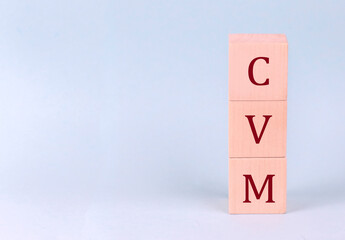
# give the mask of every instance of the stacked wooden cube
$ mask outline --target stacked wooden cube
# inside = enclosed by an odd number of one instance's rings
[[[284,213],[286,209],[286,140],[287,118],[287,79],[288,57],[288,46],[286,36],[282,34],[231,34],[229,38],[229,212],[234,214],[251,213]]]

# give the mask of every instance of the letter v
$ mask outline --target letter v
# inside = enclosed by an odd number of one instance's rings
[[[272,116],[273,115],[263,115],[264,118],[265,116],[265,121],[259,136],[258,137],[257,132],[254,125],[253,118],[256,116],[254,115],[245,115],[245,118],[246,116],[248,120],[251,128],[251,130],[253,134],[256,144],[259,144],[263,135],[264,132],[269,120]]]

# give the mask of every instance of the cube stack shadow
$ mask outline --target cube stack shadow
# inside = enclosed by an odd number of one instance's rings
[[[287,119],[287,82],[288,60],[288,44],[285,34],[230,34],[229,39],[229,213],[235,214],[256,213],[284,213],[286,209],[286,141]]]

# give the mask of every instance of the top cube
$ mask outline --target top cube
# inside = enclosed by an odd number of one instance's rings
[[[229,100],[287,100],[287,82],[288,60],[288,44],[285,34],[230,34],[229,39]]]

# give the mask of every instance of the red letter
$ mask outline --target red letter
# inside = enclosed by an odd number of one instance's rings
[[[245,192],[245,201],[244,199],[243,203],[251,203],[251,201],[249,199],[249,183],[251,184],[253,191],[255,195],[256,199],[260,199],[261,196],[268,181],[268,201],[267,199],[266,203],[273,203],[276,201],[273,201],[273,177],[276,175],[267,175],[267,176],[259,193],[255,185],[255,184],[251,175],[242,175],[244,176],[246,181]]]
[[[265,117],[265,121],[262,129],[260,133],[260,136],[258,137],[253,121],[253,117],[255,117],[255,115],[245,115],[246,118],[247,116],[251,129],[251,130],[253,134],[256,144],[259,144],[263,135],[264,132],[269,120],[272,115],[262,115]]]
[[[269,58],[267,57],[258,57],[256,58],[251,61],[248,69],[248,73],[250,81],[255,85],[269,85],[269,81],[268,77],[265,81],[266,82],[261,83],[257,83],[254,78],[253,73],[253,69],[254,65],[257,60],[261,59],[265,60],[265,61],[268,65],[269,61]]]

